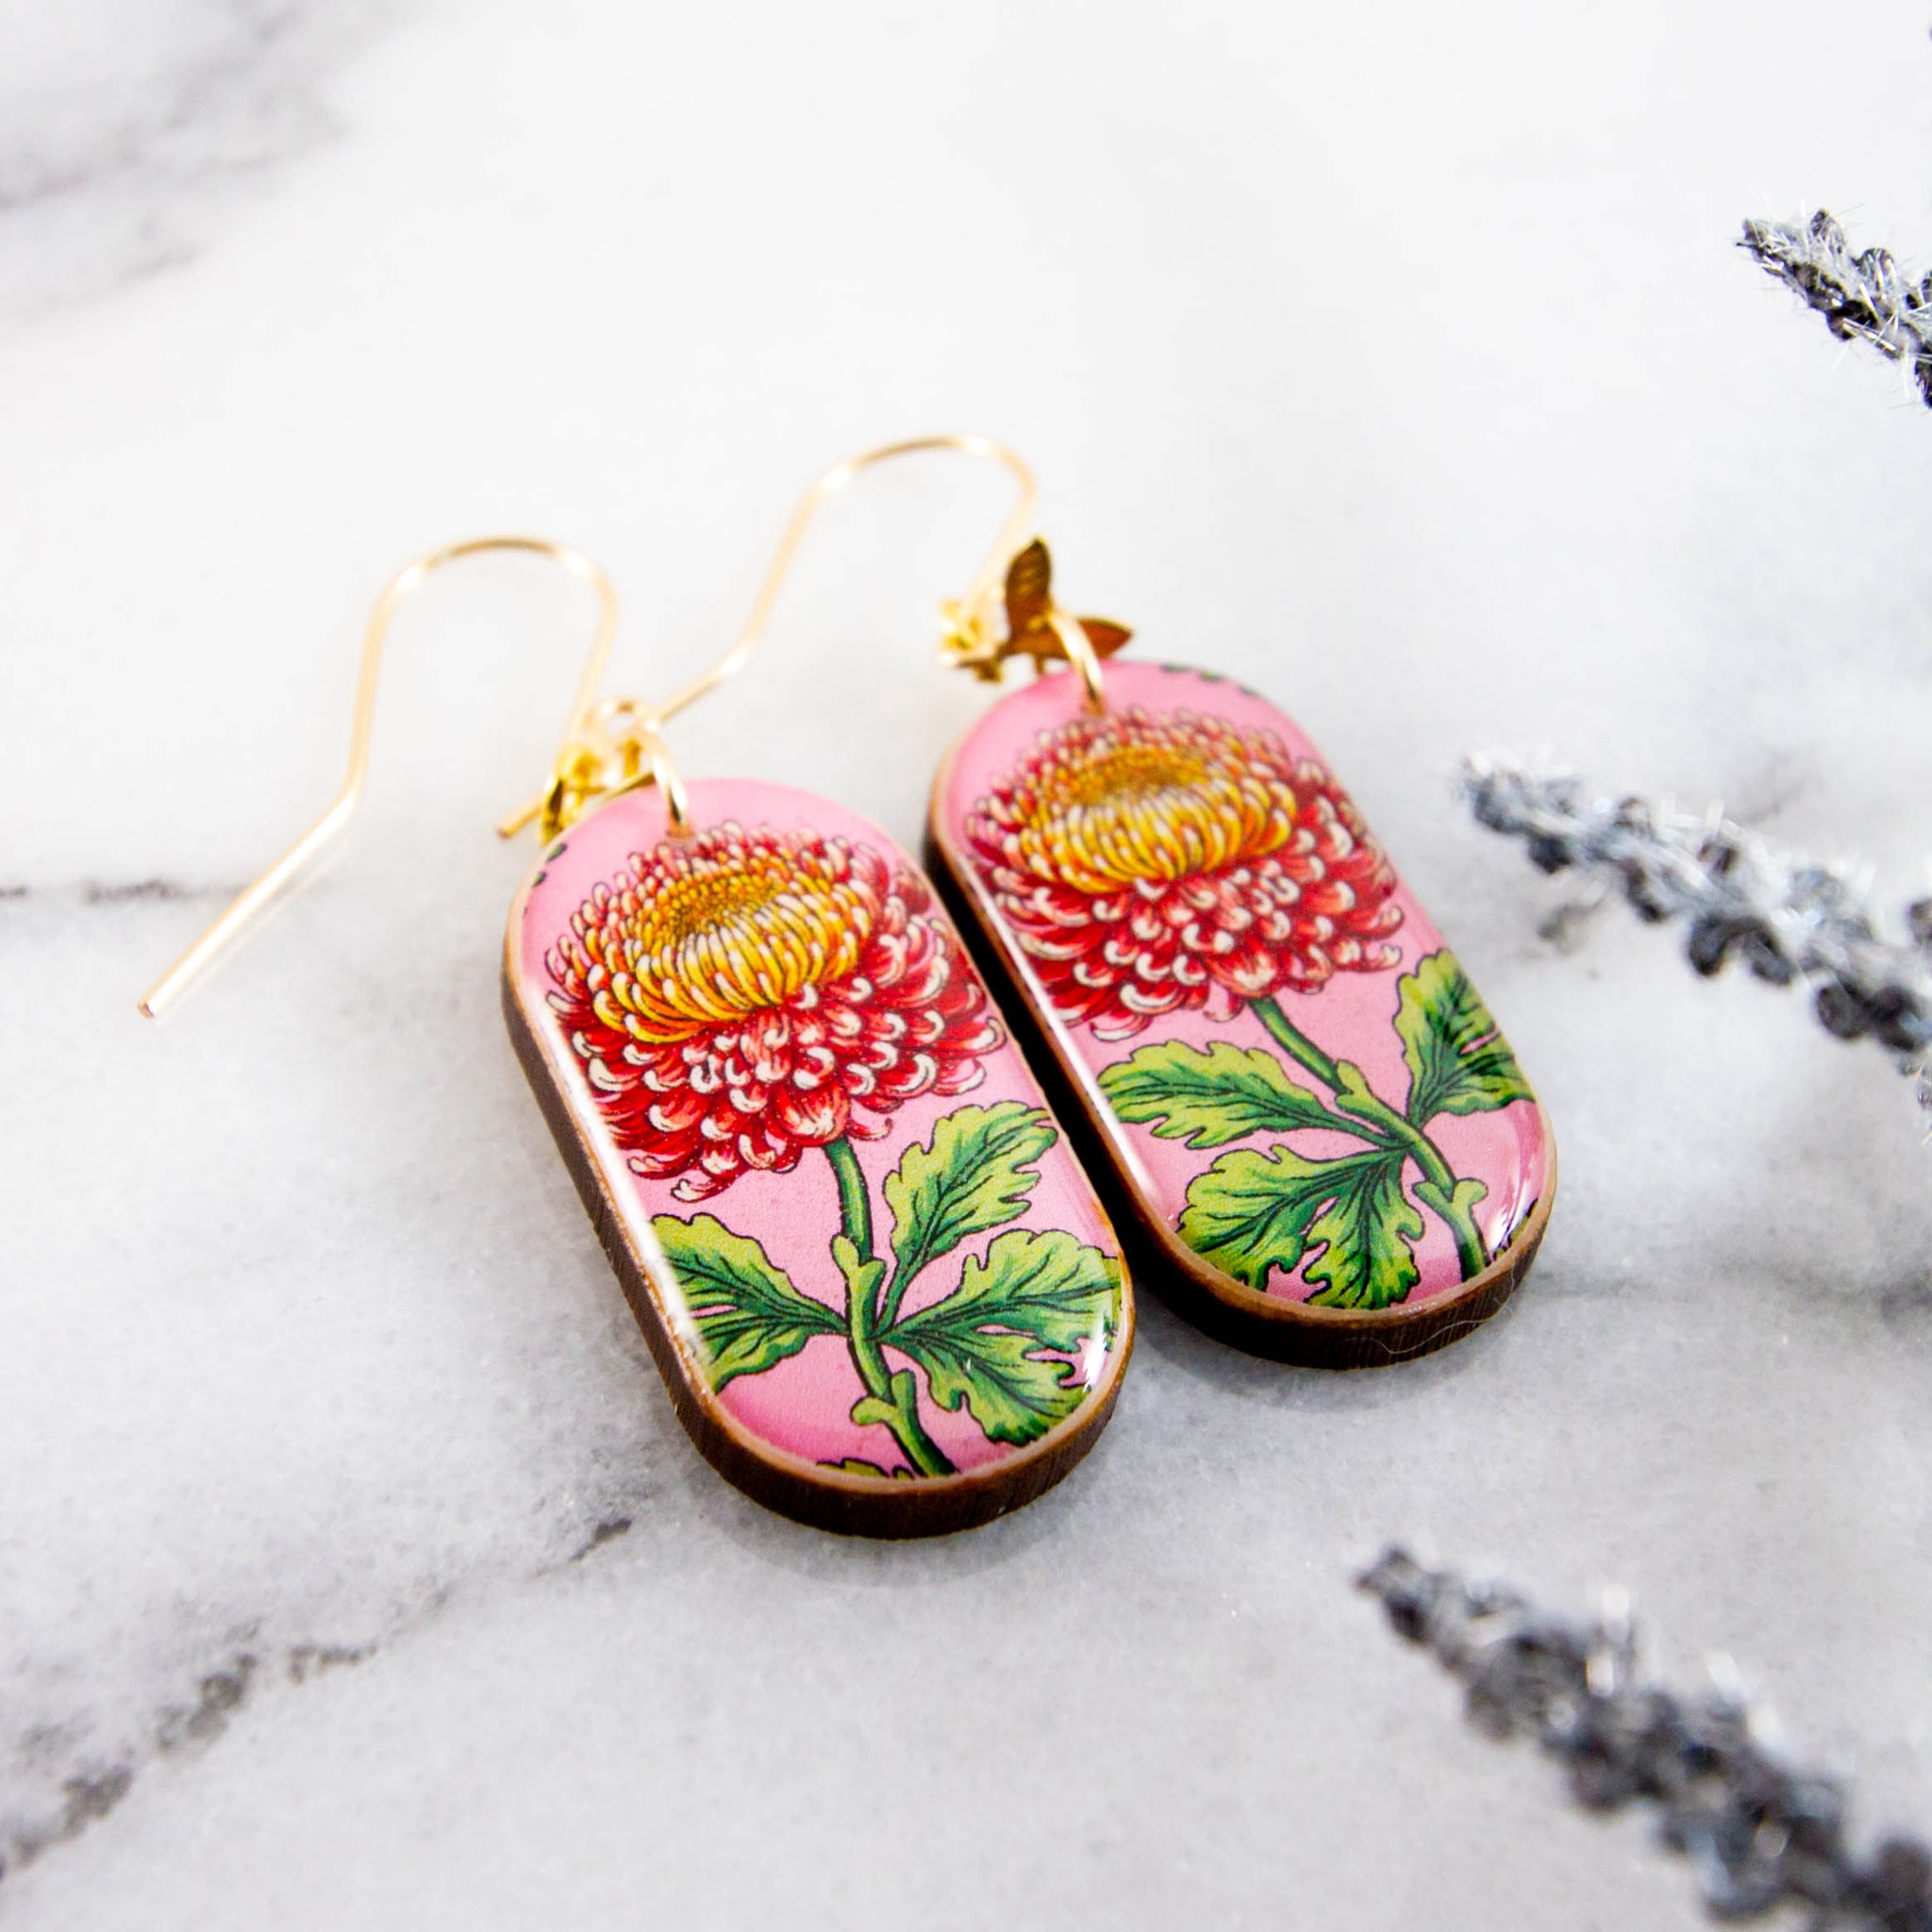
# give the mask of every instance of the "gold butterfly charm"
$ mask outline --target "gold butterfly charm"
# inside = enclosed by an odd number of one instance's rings
[[[1128,627],[1108,620],[1090,616],[1069,620],[1056,610],[1051,589],[1052,564],[1044,541],[1037,538],[1013,557],[1003,587],[1008,634],[997,641],[987,637],[983,621],[954,605],[947,608],[948,630],[941,647],[949,663],[971,670],[983,680],[997,682],[1005,660],[1022,655],[1032,658],[1037,671],[1043,671],[1050,661],[1064,661],[1069,655],[1053,624],[1056,615],[1078,625],[1097,658],[1105,659],[1119,651],[1132,634]]]

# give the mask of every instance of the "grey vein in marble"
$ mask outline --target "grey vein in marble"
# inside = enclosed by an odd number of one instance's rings
[[[90,3],[36,8],[29,35],[25,9],[0,14],[0,319],[24,320],[100,295],[195,258],[237,198],[339,132],[327,93],[334,73],[396,9],[386,0],[123,0],[123,4]]]
[[[383,1635],[354,1642],[307,1641],[278,1644],[263,1643],[260,1632],[239,1632],[225,1653],[204,1666],[187,1698],[169,1701],[109,1746],[98,1740],[99,1717],[76,1714],[64,1721],[42,1718],[10,1740],[0,1740],[7,1800],[0,1804],[0,1878],[25,1870],[51,1850],[69,1843],[110,1814],[128,1795],[142,1773],[156,1760],[216,1742],[262,1681],[275,1678],[297,1688],[327,1673],[362,1664],[445,1608],[454,1592],[436,1589]],[[603,1516],[583,1532],[577,1546],[528,1577],[531,1582],[580,1564],[629,1532],[633,1519],[619,1514]]]

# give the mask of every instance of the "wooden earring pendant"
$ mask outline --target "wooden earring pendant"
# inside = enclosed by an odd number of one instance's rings
[[[931,797],[930,839],[939,875],[1085,1127],[1090,1168],[1155,1259],[1142,1277],[1207,1331],[1257,1354],[1326,1367],[1375,1366],[1441,1347],[1494,1313],[1529,1269],[1552,1208],[1557,1160],[1549,1124],[1504,1035],[1442,937],[1302,728],[1257,692],[1202,669],[1119,660],[1124,627],[1058,609],[1046,546],[1036,539],[950,612],[947,655],[991,680],[1018,654],[1044,674],[997,701],[944,759]],[[1027,494],[1026,468],[1003,452]]]
[[[533,539],[485,539],[423,558],[391,584],[370,619],[349,779],[325,820],[227,912],[142,1004],[158,1013],[340,827],[359,793],[380,645],[393,605],[439,564],[486,549],[532,549],[558,559],[600,589],[606,614],[545,797],[500,830],[541,820],[543,856],[511,907],[502,967],[503,1005],[515,1049],[691,1438],[720,1472],[760,1503],[826,1529],[883,1536],[933,1534],[983,1523],[1033,1499],[1080,1460],[1110,1415],[1133,1338],[1132,1293],[1109,1222],[957,932],[918,867],[876,825],[815,794],[747,778],[681,782],[659,736],[667,719],[741,667],[768,612],[786,557],[775,562],[751,625],[726,658],[663,705],[594,698],[616,612],[608,580],[580,554]]]
[[[693,1441],[740,1489],[784,1512],[833,1529],[902,1536],[967,1527],[1031,1500],[1078,1461],[1109,1414],[1132,1336],[1131,1296],[1111,1226],[976,970],[925,878],[881,829],[823,797],[754,779],[695,781],[680,825],[661,788],[621,794],[555,840],[511,909],[504,964],[504,1008],[519,1057]]]

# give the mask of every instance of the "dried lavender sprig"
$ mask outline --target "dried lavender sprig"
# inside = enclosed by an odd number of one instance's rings
[[[1502,755],[1465,759],[1460,792],[1481,824],[1524,838],[1531,860],[1551,874],[1574,866],[1616,877],[1633,907],[1648,921],[1688,917],[1687,956],[1700,974],[1715,974],[1735,953],[1758,977],[1782,986],[1802,979],[1813,985],[1817,1018],[1840,1039],[1872,1038],[1896,1055],[1903,1070],[1919,1074],[1920,1102],[1932,1112],[1932,1081],[1924,1070],[1932,1041],[1932,897],[1916,900],[1890,921],[1846,868],[1810,862],[1781,851],[1714,810],[1695,819],[1630,795],[1618,799],[1591,794],[1576,775],[1561,771],[1542,772]]]
[[[1802,226],[1747,219],[1740,244],[1770,275],[1786,284],[1824,317],[1834,337],[1865,340],[1890,358],[1907,364],[1928,407],[1932,407],[1932,275],[1915,286],[1901,273],[1890,252],[1876,246],[1855,256],[1840,223],[1822,208]]]
[[[1828,1776],[1787,1766],[1754,1735],[1750,1713],[1735,1695],[1719,1689],[1691,1700],[1641,1680],[1628,1610],[1613,1604],[1596,1621],[1579,1624],[1541,1611],[1507,1587],[1467,1584],[1452,1571],[1430,1572],[1392,1546],[1357,1581],[1382,1602],[1396,1631],[1425,1648],[1465,1684],[1470,1719],[1497,1739],[1526,1732],[1567,1764],[1574,1797],[1589,1808],[1611,1811],[1638,1802],[1657,1806],[1661,1837],[1692,1860],[1713,1918],[1758,1919],[1788,1904],[1807,1906],[1811,1927],[1877,1932],[1932,1932],[1932,1851],[1915,1839],[1890,1838],[1861,1858],[1846,1841],[1843,1788]]]

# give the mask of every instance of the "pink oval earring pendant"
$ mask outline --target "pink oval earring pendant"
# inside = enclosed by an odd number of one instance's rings
[[[1015,652],[1074,662],[1001,698],[944,759],[932,796],[930,832],[943,877],[1011,987],[1091,1135],[1091,1166],[1160,1258],[1152,1277],[1164,1297],[1208,1332],[1257,1354],[1333,1368],[1380,1365],[1445,1345],[1495,1312],[1529,1269],[1556,1191],[1556,1152],[1547,1121],[1507,1041],[1452,952],[1306,734],[1258,693],[1202,671],[1110,659],[1127,634],[1121,626],[1068,617],[1053,605],[1045,546],[1036,542],[1017,557],[1007,578],[1007,638],[996,645],[956,626],[951,655],[986,675]]]
[[[504,1007],[517,1052],[689,1433],[708,1460],[746,1493],[786,1513],[832,1529],[897,1537],[967,1528],[1031,1501],[1080,1460],[1111,1413],[1132,1338],[1131,1293],[1108,1219],[930,885],[880,829],[822,797],[754,780],[711,780],[691,787],[691,827],[672,824],[665,788],[623,792],[551,843],[510,911],[504,969]]]

